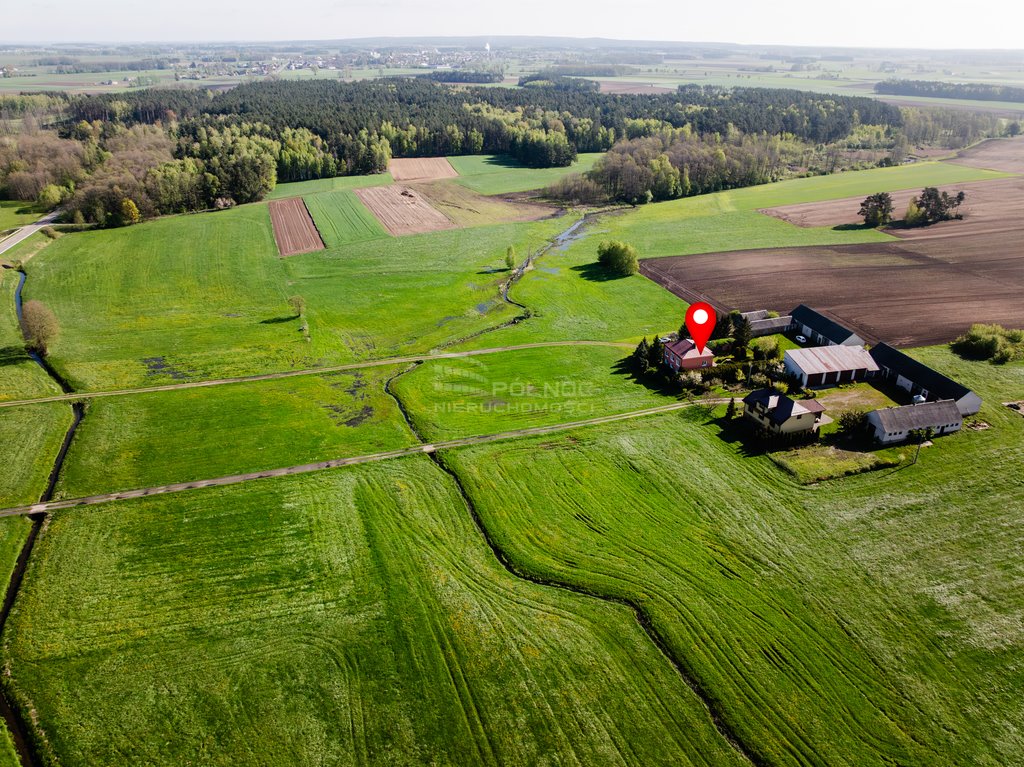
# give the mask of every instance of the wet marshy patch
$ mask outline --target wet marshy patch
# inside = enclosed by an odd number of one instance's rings
[[[148,376],[166,376],[176,381],[181,381],[188,380],[191,374],[187,371],[181,369],[167,362],[166,358],[162,356],[146,357],[141,360],[142,364],[146,367]]]

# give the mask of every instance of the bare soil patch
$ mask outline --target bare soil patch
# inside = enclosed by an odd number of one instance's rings
[[[281,257],[322,250],[325,246],[301,197],[269,202],[269,207],[275,240]]]
[[[412,158],[392,159],[389,164],[389,170],[395,181],[430,180],[457,178],[458,174],[445,157],[436,158]]]
[[[420,193],[437,209],[442,212],[458,226],[472,226],[498,223],[535,221],[562,214],[562,209],[557,206],[538,202],[521,195],[483,196],[459,184],[442,181],[440,182],[411,184],[410,188]]]
[[[950,185],[939,188],[952,194],[962,190],[967,194],[961,210],[964,219],[911,229],[889,229],[889,233],[904,239],[925,239],[939,237],[991,234],[1019,230],[1022,225],[1017,219],[1024,208],[1024,178],[1010,178]],[[851,197],[842,199],[791,205],[765,209],[759,211],[801,227],[851,226],[864,223],[858,212],[864,197]],[[910,200],[920,193],[921,189],[908,189],[890,192],[894,201],[894,213],[898,218],[902,217]]]
[[[1016,173],[1024,173],[1024,136],[1010,139],[991,139],[961,152],[952,162],[968,166]]]
[[[604,93],[623,94],[662,94],[675,92],[675,88],[637,82],[628,82],[600,80],[600,91]]]
[[[355,193],[388,231],[395,236],[428,232],[454,228],[455,223],[431,205],[427,198],[419,191],[403,185],[391,185],[354,190]]]
[[[973,322],[997,323],[1010,327],[1024,326],[1024,251],[1018,246],[1024,232],[1024,222],[1018,231],[917,239],[891,243],[754,250],[646,260],[641,263],[641,272],[690,303],[699,295],[721,310],[763,308],[787,312],[802,302],[825,311],[873,343],[882,340],[899,347],[946,343],[966,331]]]

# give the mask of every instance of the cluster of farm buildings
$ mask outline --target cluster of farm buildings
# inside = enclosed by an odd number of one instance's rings
[[[866,349],[864,339],[834,320],[802,304],[786,317],[769,317],[765,311],[743,314],[754,337],[786,332],[795,334],[809,346],[785,351],[783,361],[786,372],[804,388],[811,389],[874,379],[889,381],[912,396],[913,405],[877,409],[866,415],[873,437],[882,444],[906,441],[915,432],[930,430],[936,436],[959,431],[964,417],[979,412],[981,398],[970,389],[884,343]],[[744,416],[766,432],[783,435],[796,435],[815,431],[826,421],[825,408],[815,400],[795,400],[770,389],[753,391],[743,400]],[[706,368],[714,364],[714,356],[709,348],[699,352],[691,339],[682,339],[665,345],[664,362],[676,371]]]

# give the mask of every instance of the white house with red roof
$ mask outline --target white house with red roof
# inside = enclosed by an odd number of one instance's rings
[[[665,344],[663,359],[665,364],[677,372],[681,370],[694,370],[711,367],[714,363],[714,353],[706,346],[703,351],[698,351],[695,342],[691,339],[687,338]]]

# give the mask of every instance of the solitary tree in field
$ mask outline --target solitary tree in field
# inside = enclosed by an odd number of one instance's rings
[[[886,192],[880,192],[867,197],[860,206],[859,214],[865,219],[865,224],[871,227],[883,226],[891,222],[893,213],[893,201],[890,194]]]
[[[635,275],[639,270],[639,262],[637,250],[631,245],[618,241],[605,241],[598,246],[598,263],[611,273],[622,276]]]
[[[509,245],[506,250],[505,259],[505,263],[508,270],[512,270],[514,268],[516,261],[516,252],[514,246]]]
[[[304,314],[305,308],[305,301],[303,297],[299,295],[296,295],[289,297],[288,301],[294,312],[296,317],[300,317]]]
[[[53,312],[44,304],[37,300],[30,300],[23,305],[22,316],[22,330],[27,346],[32,350],[45,357],[48,353],[50,345],[59,333],[59,324]]]

